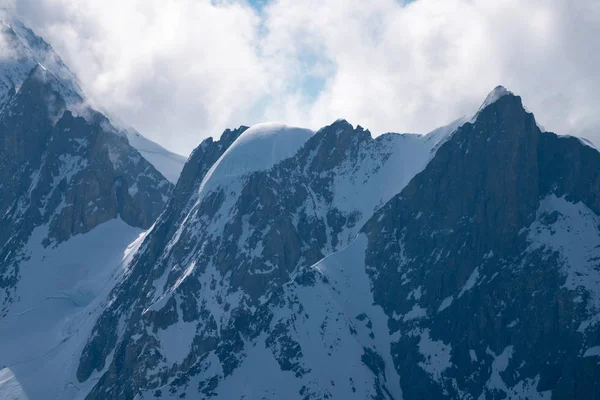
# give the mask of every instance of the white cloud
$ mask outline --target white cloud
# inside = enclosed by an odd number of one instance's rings
[[[597,0],[418,0],[405,6],[396,0],[273,0],[259,13],[244,1],[156,0],[16,0],[16,10],[34,30],[48,39],[78,74],[88,95],[154,140],[186,154],[204,137],[218,134],[225,128],[269,119],[316,128],[342,117],[380,133],[386,131],[427,131],[474,110],[492,88],[501,83],[522,96],[541,124],[550,130],[581,135],[600,143],[600,71],[600,7]],[[317,97],[306,93],[322,88]]]
[[[179,151],[188,152],[204,137],[215,133],[236,118],[250,119],[254,105],[266,92],[267,76],[255,50],[258,34],[259,19],[250,7],[237,4],[214,5],[207,1],[179,0],[166,2],[161,0],[19,0],[16,5],[17,11],[34,30],[51,42],[79,77],[86,92],[91,98],[151,138]]]

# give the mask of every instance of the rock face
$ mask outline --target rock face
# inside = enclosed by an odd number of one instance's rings
[[[87,233],[102,223],[118,218],[133,227],[149,228],[164,208],[173,186],[130,145],[127,135],[113,126],[109,119],[89,107],[75,77],[47,43],[17,21],[1,17],[0,38],[3,53],[0,66],[0,256],[3,261],[0,265],[0,316],[6,315],[9,305],[13,302],[19,275],[19,264],[29,256],[21,252],[35,228],[45,226],[48,230],[43,241],[45,247],[55,246],[66,241],[75,235]]]
[[[598,345],[598,236],[600,153],[574,138],[563,138],[539,131],[532,115],[523,110],[520,97],[507,94],[481,111],[475,123],[463,125],[438,151],[435,158],[403,191],[372,217],[362,230],[368,239],[364,264],[373,282],[374,299],[390,317],[389,328],[402,334],[391,348],[405,398],[550,398],[587,398],[600,391],[593,378],[599,372],[595,352]]]
[[[0,47],[2,51],[0,62],[0,108],[8,101],[11,96],[20,86],[34,68],[38,66],[52,74],[55,79],[49,82],[66,102],[72,104],[79,103],[84,96],[77,78],[68,68],[48,43],[36,35],[18,20],[8,15],[0,8]]]
[[[53,91],[58,93],[67,108],[78,114],[85,116],[90,113],[86,98],[80,86],[78,78],[72,73],[52,47],[17,19],[9,16],[0,8],[0,110],[8,102],[10,98],[22,85],[34,68],[38,68],[53,78],[47,80]],[[164,176],[172,183],[176,183],[186,159],[179,155],[170,152],[159,145],[147,139],[134,129],[119,123],[111,128],[126,138],[130,145],[134,148]]]

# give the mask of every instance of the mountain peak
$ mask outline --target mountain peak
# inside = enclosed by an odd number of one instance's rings
[[[252,126],[241,134],[214,165],[208,173],[201,187],[201,191],[209,180],[213,182],[262,170],[267,170],[279,162],[294,155],[314,133],[312,130],[275,123],[261,123]]]
[[[85,110],[84,119],[94,114],[93,109],[80,86],[78,78],[65,64],[61,58],[49,44],[5,10],[0,9],[0,51],[3,57],[0,58],[0,109],[8,102],[11,96],[29,82],[49,84],[53,91],[60,95],[65,104],[65,108],[70,109],[75,114],[80,114]],[[107,119],[114,125],[114,133],[125,136],[131,145],[135,148],[152,164],[174,184],[184,166],[185,158],[169,151],[144,137],[112,115],[107,115]]]
[[[498,85],[488,94],[485,100],[480,107],[479,110],[480,111],[499,100],[501,98],[507,95],[514,95],[514,94],[503,86],[502,85]]]
[[[68,103],[72,101],[75,105],[80,103],[84,96],[76,76],[71,72],[51,46],[18,20],[0,12],[0,18],[2,25],[0,32],[0,43],[2,43],[3,58],[0,62],[0,106],[8,99],[8,93],[13,89],[18,90],[26,79],[33,75],[43,78],[50,75],[55,90],[63,95]]]

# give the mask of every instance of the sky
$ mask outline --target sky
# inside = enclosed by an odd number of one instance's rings
[[[500,83],[522,97],[527,108],[535,114],[539,124],[549,130],[585,137],[600,145],[600,2],[596,0],[420,0],[409,2],[391,0],[0,0],[54,47],[80,79],[84,91],[98,105],[169,149],[187,156],[206,136],[218,137],[225,128],[270,121],[317,129],[341,117],[369,129],[375,135],[390,131],[425,133],[460,117],[474,113],[489,92]]]

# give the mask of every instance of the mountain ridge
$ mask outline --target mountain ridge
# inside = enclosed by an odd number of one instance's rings
[[[302,261],[299,267],[294,267],[296,260],[302,259],[302,255],[299,259],[298,255],[294,255],[298,250],[290,247],[282,252],[274,253],[279,255],[270,262],[265,265],[280,265],[285,264],[289,265],[288,274],[282,271],[278,273],[283,275],[283,279],[270,281],[266,277],[275,270],[271,269],[264,269],[264,267],[258,270],[253,270],[253,266],[256,261],[251,261],[261,257],[261,250],[256,254],[256,249],[262,249],[263,255],[268,246],[267,244],[260,244],[260,237],[269,238],[269,234],[260,233],[257,239],[258,242],[252,241],[251,237],[245,238],[243,231],[243,221],[245,217],[242,217],[241,222],[242,232],[237,229],[228,231],[227,226],[222,234],[214,232],[217,234],[217,240],[224,240],[233,235],[233,243],[228,238],[225,243],[230,243],[223,248],[234,257],[240,257],[233,254],[248,254],[240,259],[240,261],[234,261],[238,258],[234,258],[228,262],[224,252],[221,256],[218,247],[218,241],[213,244],[209,241],[204,243],[205,255],[201,253],[197,256],[193,256],[196,250],[190,251],[189,249],[193,248],[195,243],[201,243],[209,237],[202,233],[189,231],[194,224],[189,216],[194,213],[190,213],[187,217],[182,218],[183,224],[178,227],[179,232],[174,233],[175,242],[166,245],[167,253],[160,257],[166,261],[159,261],[159,265],[165,262],[175,265],[182,265],[171,270],[166,269],[160,270],[155,273],[153,272],[148,275],[149,278],[145,289],[135,289],[137,292],[131,292],[133,286],[125,282],[120,290],[120,294],[116,294],[117,298],[114,304],[114,309],[106,314],[108,316],[113,315],[109,318],[115,319],[123,311],[117,311],[128,307],[132,307],[136,308],[131,301],[140,295],[136,293],[150,293],[155,292],[155,294],[150,296],[146,295],[148,300],[144,305],[140,305],[139,311],[135,311],[139,316],[132,319],[132,324],[129,329],[134,329],[123,334],[122,339],[117,339],[117,342],[128,337],[137,337],[141,344],[129,343],[129,346],[147,346],[151,343],[156,347],[156,351],[163,355],[157,357],[153,357],[152,366],[146,371],[144,366],[136,363],[137,367],[142,369],[135,373],[137,377],[148,374],[155,377],[151,380],[144,384],[144,379],[137,384],[150,385],[150,389],[161,382],[161,369],[166,367],[168,364],[169,357],[167,348],[162,348],[160,344],[169,342],[164,342],[165,338],[161,339],[151,339],[154,334],[159,335],[161,331],[169,331],[171,326],[175,327],[179,324],[187,324],[198,321],[198,329],[207,329],[204,331],[196,331],[193,335],[190,331],[190,340],[192,340],[192,348],[191,353],[184,357],[185,353],[179,356],[184,358],[183,365],[189,365],[190,360],[198,359],[202,353],[198,354],[195,349],[197,345],[194,345],[199,338],[205,338],[199,340],[209,340],[205,343],[212,343],[208,348],[208,354],[216,354],[218,359],[216,362],[220,363],[224,369],[222,375],[207,377],[208,381],[203,381],[197,382],[200,388],[205,387],[201,391],[211,389],[207,392],[202,392],[206,395],[215,388],[211,382],[227,382],[226,378],[238,368],[242,368],[241,364],[243,357],[240,359],[227,349],[237,349],[243,352],[244,346],[241,344],[249,339],[256,347],[256,338],[261,336],[262,329],[266,329],[264,323],[273,318],[274,309],[271,309],[273,302],[280,302],[283,300],[278,300],[282,295],[287,296],[286,294],[281,292],[282,288],[290,285],[285,282],[297,282],[302,286],[315,282],[314,275],[310,273],[304,278],[299,278],[304,276],[303,272],[315,262],[319,262],[319,259],[327,258],[329,255],[334,254],[339,250],[352,243],[355,233],[350,233],[345,235],[343,240],[338,236],[337,238],[330,236],[332,234],[327,232],[329,228],[325,226],[324,235],[318,232],[322,229],[315,227],[308,231],[297,231],[293,233],[292,227],[287,227],[281,223],[286,220],[284,219],[276,223],[277,219],[272,221],[278,226],[277,231],[277,236],[281,236],[285,238],[283,242],[285,247],[294,242],[293,235],[299,235],[306,238],[312,237],[312,240],[321,240],[321,244],[306,254],[309,255],[316,250],[320,246],[324,246],[322,251],[328,249],[324,253],[319,252],[315,254],[303,264]],[[291,193],[297,192],[301,188],[295,189],[290,185],[293,181],[289,172],[296,171],[302,175],[310,174],[311,169],[315,171],[314,180],[312,184],[307,182],[308,188],[313,187],[312,191],[318,188],[333,187],[331,183],[327,183],[321,181],[321,177],[326,177],[325,172],[333,168],[337,168],[340,162],[344,163],[348,156],[358,160],[367,160],[357,150],[365,143],[375,144],[376,143],[381,143],[385,149],[389,147],[389,140],[397,140],[401,141],[410,140],[418,140],[425,144],[430,138],[417,136],[395,135],[383,136],[376,139],[372,138],[369,132],[359,127],[355,129],[347,122],[343,120],[338,120],[333,124],[320,130],[305,143],[304,147],[300,150],[296,156],[290,159],[284,160],[270,170],[263,172],[250,173],[246,179],[245,187],[239,192],[239,188],[233,191],[240,193],[238,199],[234,202],[225,199],[228,195],[224,194],[233,189],[228,189],[225,191],[220,191],[217,187],[212,193],[204,193],[205,198],[208,202],[205,205],[207,214],[204,214],[206,219],[202,219],[202,225],[209,227],[209,230],[213,229],[211,220],[219,211],[218,210],[225,205],[232,208],[233,212],[239,212],[243,215],[252,210],[261,210],[266,211],[271,207],[275,206],[274,210],[279,209],[278,202],[281,201],[281,207],[288,210],[292,203],[285,205],[290,200],[285,200],[284,189],[279,187],[271,193],[268,188],[272,183],[276,185],[279,180],[277,170],[285,171],[287,186]],[[114,367],[112,365],[103,376],[102,381],[102,386],[97,387],[90,395],[90,398],[96,398],[101,393],[106,393],[106,389],[110,389],[114,396],[123,396],[127,397],[129,393],[135,392],[134,388],[130,386],[133,382],[129,382],[121,381],[119,377],[112,372]],[[98,344],[102,342],[106,343],[106,339],[102,339],[102,334],[97,333],[93,341],[89,342],[87,350],[83,352],[80,368],[85,366],[85,370],[79,370],[83,371],[87,370],[86,374],[78,375],[79,379],[85,381],[87,376],[94,370],[90,368],[90,361],[94,365],[94,361],[95,356],[92,354],[97,354],[98,349],[94,349]],[[435,148],[437,149],[433,160],[437,157],[437,152],[441,151],[452,142],[453,144],[457,140],[456,136],[462,127],[459,127],[458,129],[448,132],[435,140],[427,146],[428,151],[424,153],[422,158],[427,166],[433,161],[429,161],[429,152]],[[285,334],[286,330],[288,333],[290,329],[280,330],[292,323],[285,318],[281,322],[281,329],[273,332],[265,339],[267,343],[279,343],[282,347],[285,343],[289,343],[284,346],[293,346],[288,350],[291,350],[300,344],[294,344],[294,340]],[[287,357],[283,352],[276,356],[280,366],[284,371],[290,369],[295,372],[299,378],[309,372],[311,368],[307,368],[301,367],[302,363],[298,360],[301,364],[288,364],[290,361],[284,361]],[[263,217],[252,217],[252,214],[248,214],[249,218],[247,223],[252,224],[255,230],[253,236],[260,232],[269,232],[263,230],[270,225],[264,225],[264,222],[269,220],[274,214],[267,214]],[[252,321],[257,318],[257,322],[250,322],[250,327],[241,331],[246,335],[246,339],[236,338],[236,334],[233,333],[228,326],[233,323],[238,331],[242,328],[235,321],[239,318],[244,321],[248,319]],[[357,218],[361,213],[357,211],[357,213],[351,212],[344,218],[351,218],[346,220],[347,228],[342,228],[341,233],[345,229],[350,228],[352,232],[353,227],[357,227],[355,232],[363,226]],[[195,300],[196,293],[201,293],[201,287],[207,290],[210,285],[205,287],[212,280],[218,286],[226,282],[224,288],[212,294],[203,294],[200,299]],[[320,199],[327,201],[334,201],[335,198],[334,194],[340,192],[334,188],[328,195],[327,191],[318,194],[314,192],[309,196],[310,188],[306,195],[315,200]],[[180,392],[188,386],[187,379],[182,381],[176,378],[171,384],[170,390],[172,394],[178,393],[182,394],[186,392]],[[390,392],[386,385],[383,381],[384,377],[379,377],[373,382],[376,393],[380,393],[383,397],[386,392]],[[241,240],[244,241],[250,240],[250,249],[255,249],[250,253],[245,253],[244,247],[237,246],[238,250],[236,250],[236,246],[232,247],[238,237],[237,241]],[[494,114],[488,109],[498,102],[506,101],[503,95],[497,101],[487,105],[484,109],[481,114],[491,118]],[[220,307],[218,303],[208,306],[212,299],[221,299],[220,301],[227,307],[230,307],[230,311],[216,311]],[[340,217],[333,213],[323,217],[325,222],[327,219],[332,226],[335,226],[335,221]],[[356,181],[356,172],[358,171],[354,166],[343,173],[349,173],[348,179]],[[361,211],[370,210],[367,214],[374,211],[373,206],[377,209],[377,204],[382,205],[380,201],[370,202],[371,207],[362,208]],[[220,265],[219,269],[214,270],[210,269],[203,272],[197,267],[199,265],[207,265],[207,268],[214,268],[210,265]],[[374,358],[376,360],[381,356],[378,352],[372,353],[367,352],[367,359]],[[229,225],[233,228],[235,225],[230,224],[237,219],[229,212],[225,212],[229,219]],[[119,353],[114,356],[113,363],[117,362],[120,363],[124,354]],[[149,329],[154,333],[149,337],[140,330],[144,325],[147,333]],[[202,201],[195,198],[190,204],[196,204],[190,210],[202,203]],[[200,315],[206,321],[211,321],[214,317],[214,322],[209,323],[205,322],[207,325],[203,328],[204,324],[202,320],[198,320]],[[104,321],[98,324],[96,330],[101,326],[110,326],[111,324]],[[102,352],[109,355],[112,345]],[[390,160],[389,155],[380,158],[385,162]],[[280,200],[276,200],[271,194],[277,192]],[[270,348],[271,345],[267,345],[266,351],[275,351],[275,348]],[[248,282],[251,282],[255,280],[258,286],[253,285],[248,286]],[[152,264],[141,264],[146,266],[142,267],[142,270],[152,266]],[[102,364],[96,364],[101,370],[107,367]],[[218,262],[210,261],[214,254],[217,258]],[[176,254],[180,254],[186,258],[180,260]],[[229,269],[222,269],[222,265],[230,265]],[[208,364],[202,367],[198,366],[198,368],[212,368]],[[367,387],[362,389],[366,391],[362,394],[368,393],[370,389]],[[244,268],[234,267],[241,262]],[[358,354],[358,359],[361,360],[365,354]],[[233,303],[227,298],[238,299]],[[273,175],[274,180],[270,181],[268,176]],[[375,166],[375,169],[370,169],[371,173],[379,168]],[[177,316],[179,308],[183,314]],[[300,217],[296,220],[300,223],[303,217]],[[182,243],[178,243],[183,238],[187,238]],[[137,274],[134,282],[139,282]],[[198,372],[193,372],[191,376],[196,376]],[[187,251],[178,250],[179,248],[188,249]],[[518,99],[514,96],[507,100]],[[365,184],[365,181],[360,181],[361,186]],[[164,362],[168,362],[165,366],[161,368]],[[109,341],[114,343],[115,337]],[[242,302],[237,296],[242,296]],[[247,293],[249,297],[246,298],[244,293]],[[316,393],[323,389],[321,386]],[[294,257],[285,261],[287,257]],[[252,311],[255,306],[257,311]],[[390,203],[387,200],[382,203]],[[317,210],[323,206],[314,208]],[[194,305],[198,300],[198,306]],[[237,313],[239,317],[233,317]],[[143,360],[147,356],[141,356]],[[301,356],[298,352],[296,357]],[[266,250],[269,253],[273,250]],[[409,162],[406,158],[404,162]],[[337,214],[341,216],[345,213]],[[151,232],[149,237],[153,237]],[[185,269],[183,265],[188,265]],[[259,324],[257,328],[254,324]],[[465,125],[456,124],[464,127]],[[159,288],[164,285],[162,290]],[[272,287],[271,291],[267,288]],[[174,378],[181,373],[180,371]],[[338,204],[343,204],[347,201],[343,202]],[[281,313],[286,311],[277,311]],[[387,358],[389,363],[391,359]],[[535,126],[534,120],[532,125]],[[215,228],[220,225],[216,224]],[[215,362],[213,360],[210,365]],[[219,239],[220,236],[224,239]],[[153,375],[158,372],[158,375]],[[520,105],[520,98],[518,102]],[[383,175],[390,175],[384,173]],[[220,340],[222,344],[219,345]],[[378,363],[380,361],[373,361]],[[133,268],[137,268],[135,265]],[[242,346],[240,349],[238,346]],[[390,369],[389,373],[392,373]],[[235,314],[230,314],[232,312]],[[156,372],[151,372],[153,370]],[[133,390],[133,392],[128,391]]]
[[[600,303],[600,153],[582,141],[541,130],[519,97],[500,85],[491,91],[472,118],[462,118],[427,135],[387,134],[374,137],[368,130],[340,119],[315,132],[271,124],[225,130],[219,139],[207,138],[191,153],[174,188],[100,112],[83,117],[70,112],[42,66],[36,66],[20,88],[11,92],[0,114],[0,210],[0,259],[13,261],[0,265],[0,294],[6,297],[0,327],[0,368],[0,392],[20,390],[32,399],[49,397],[71,399],[244,398],[502,399],[583,398],[600,393],[595,377],[599,373]]]

